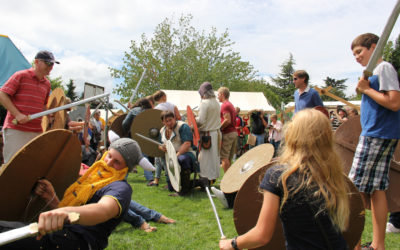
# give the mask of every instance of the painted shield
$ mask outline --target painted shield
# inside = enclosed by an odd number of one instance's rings
[[[8,163],[1,168],[0,173],[0,204],[0,220],[31,222],[37,219],[40,212],[48,210],[42,200],[33,195],[33,191],[37,180],[44,178],[50,181],[53,185],[57,195],[61,199],[67,187],[73,183],[78,177],[81,160],[81,147],[78,138],[72,132],[67,130],[58,129],[46,132],[38,136],[29,142],[14,155]]]
[[[187,109],[187,121],[188,125],[192,128],[193,132],[193,144],[196,146],[200,145],[199,144],[200,137],[197,125],[194,114],[190,106],[188,104]]]
[[[181,189],[180,178],[181,166],[179,165],[174,146],[170,140],[167,140],[166,143],[167,152],[165,153],[165,157],[168,174],[171,184],[175,191],[179,192]]]
[[[233,163],[223,177],[220,184],[221,190],[225,193],[232,193],[237,192],[246,180],[255,172],[259,169],[268,164],[271,160],[273,156],[274,152],[274,147],[270,143],[266,143],[257,146],[253,148],[245,153]]]

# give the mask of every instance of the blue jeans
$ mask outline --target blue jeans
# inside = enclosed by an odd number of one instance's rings
[[[256,136],[256,144],[253,146],[249,145],[249,148],[252,148],[265,143],[265,133],[261,134],[254,134],[252,135]]]
[[[139,227],[146,221],[153,221],[157,222],[160,219],[161,215],[160,213],[154,210],[148,208],[132,200],[131,200],[128,211],[127,212],[124,216],[123,219],[124,221],[129,223],[134,227]]]
[[[152,171],[144,170],[144,175],[146,180],[149,181],[150,181],[154,180],[154,176]],[[154,165],[154,157],[150,157],[144,154],[142,155],[145,157]]]
[[[271,140],[271,144],[273,145],[274,149],[274,157],[276,156],[279,148],[280,144],[281,141],[279,141]]]

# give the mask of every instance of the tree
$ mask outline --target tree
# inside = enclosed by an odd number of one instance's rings
[[[143,71],[147,68],[146,75],[138,90],[138,98],[154,93],[157,89],[171,89],[192,90],[197,89],[200,84],[205,81],[211,82],[216,90],[221,86],[225,86],[235,91],[255,80],[256,72],[249,62],[242,61],[240,55],[231,48],[234,43],[230,39],[227,30],[218,36],[216,28],[212,28],[208,34],[204,30],[200,32],[191,26],[192,16],[188,15],[180,18],[177,24],[167,18],[156,27],[152,38],[148,38],[144,33],[141,38],[141,42],[131,41],[130,51],[125,53],[122,68],[110,68],[112,77],[122,80],[113,91],[122,97],[125,101],[129,99]]]
[[[75,92],[76,85],[75,87],[74,83],[72,79],[70,79],[68,84],[66,85],[67,89],[65,92],[66,97],[69,97],[73,103],[74,102],[77,100],[77,96]]]
[[[396,42],[390,41],[388,42],[385,47],[383,53],[383,59],[388,62],[392,64],[396,70],[398,74],[398,78],[400,78],[400,34],[395,41]]]
[[[65,89],[63,85],[62,84],[62,78],[61,76],[54,78],[52,78],[48,76],[47,78],[49,79],[51,87],[51,90],[53,90],[57,88],[60,88],[64,90],[65,92]]]
[[[282,101],[286,104],[294,100],[293,93],[294,95],[295,87],[293,83],[293,74],[295,71],[293,66],[295,65],[295,59],[294,61],[293,56],[290,52],[289,58],[280,65],[281,69],[281,71],[276,78],[272,77],[271,76],[271,80],[275,85],[276,86],[270,85],[270,87],[269,88],[280,96]]]
[[[344,92],[346,90],[347,86],[344,84],[347,80],[347,78],[345,79],[336,80],[336,79],[328,77],[326,77],[325,81],[324,79],[325,86],[322,88],[328,88],[326,87],[332,86],[332,88],[329,92],[335,95],[344,99],[346,99],[346,96]],[[326,95],[322,95],[321,98],[324,101],[336,101],[336,100]]]

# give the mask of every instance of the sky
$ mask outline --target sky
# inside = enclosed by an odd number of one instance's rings
[[[197,30],[209,32],[214,26],[220,34],[227,29],[231,39],[235,43],[232,47],[234,51],[239,52],[243,60],[250,62],[258,72],[258,77],[264,78],[268,81],[279,74],[281,64],[288,59],[291,52],[295,61],[295,69],[304,69],[309,73],[311,85],[323,86],[323,81],[327,76],[337,79],[348,78],[346,94],[353,95],[358,78],[362,73],[363,67],[355,62],[350,47],[352,40],[361,33],[371,32],[380,36],[397,0],[232,0],[228,1],[216,0],[142,0],[83,0],[20,0],[16,1],[0,0],[0,34],[7,35],[31,63],[37,51],[45,49],[53,52],[60,65],[55,65],[51,77],[61,76],[65,84],[73,79],[78,93],[83,91],[84,81],[105,87],[105,92],[110,93],[119,81],[111,77],[109,68],[122,68],[124,52],[128,51],[132,39],[140,44],[142,33],[151,38],[157,25],[167,18],[177,20],[180,16],[189,14],[193,16],[192,24]],[[395,40],[400,32],[399,20],[393,29],[390,39]],[[113,94],[111,99],[119,97]]]

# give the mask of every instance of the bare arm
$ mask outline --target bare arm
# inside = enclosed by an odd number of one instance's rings
[[[7,93],[0,91],[0,103],[15,117],[18,122],[18,123],[23,124],[28,122],[29,120],[28,116],[21,113],[16,107],[11,100],[9,95]]]
[[[267,191],[264,191],[263,203],[258,220],[256,226],[249,231],[245,234],[238,237],[237,240],[237,244],[239,249],[249,249],[259,247],[264,245],[268,243],[272,237],[274,230],[279,211],[279,197]],[[231,245],[231,239],[226,240],[221,240],[219,244],[220,249],[233,249]]]
[[[187,152],[191,146],[191,142],[189,141],[185,141],[180,147],[177,153],[177,156],[181,155]]]
[[[370,97],[371,98],[380,105],[386,108],[395,112],[399,110],[400,108],[400,92],[394,90],[382,92],[377,91],[374,89],[370,87],[370,82],[362,78],[358,83],[356,90]]]
[[[175,105],[174,109],[174,113],[176,120],[181,120],[181,116],[177,107]]]
[[[70,212],[75,212],[80,214],[78,224],[85,225],[94,225],[102,223],[119,215],[120,209],[118,203],[114,198],[108,196],[104,196],[96,203],[81,206],[71,207],[65,207],[56,209],[46,212],[40,214],[38,224],[38,228],[40,233],[38,239],[47,233],[52,233],[50,232],[61,230]]]
[[[225,113],[224,112],[223,117],[224,119],[222,123],[221,124],[221,129],[223,129],[227,127],[227,126],[231,124],[231,116],[229,112]]]

